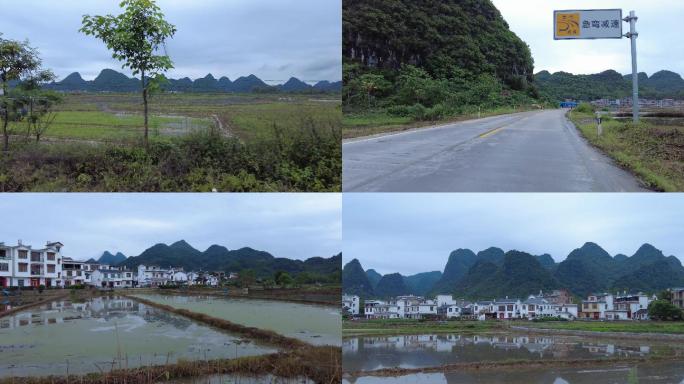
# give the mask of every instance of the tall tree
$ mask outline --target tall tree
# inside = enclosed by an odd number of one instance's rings
[[[29,41],[22,42],[4,39],[0,33],[0,81],[3,93],[0,97],[0,114],[2,121],[4,143],[3,148],[5,152],[9,151],[9,122],[16,118],[16,108],[18,104],[17,100],[10,94],[9,85],[10,81],[18,81],[40,70],[41,62],[36,49],[29,46]]]
[[[170,58],[166,53],[160,54],[165,45],[166,40],[173,37],[176,31],[176,27],[165,20],[164,15],[156,4],[154,0],[123,0],[119,6],[125,9],[123,13],[117,16],[110,15],[102,16],[83,15],[81,32],[93,36],[103,41],[112,52],[112,57],[124,63],[122,67],[131,69],[134,76],[140,76],[141,80],[144,111],[144,145],[148,147],[148,99],[150,91],[158,86],[159,82],[165,80],[163,73],[174,67]]]

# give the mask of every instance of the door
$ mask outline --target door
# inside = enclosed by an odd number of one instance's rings
[[[5,287],[9,286],[7,284],[7,278],[3,277],[0,277],[0,287]]]
[[[45,285],[46,287],[50,287],[52,286],[52,282],[51,279],[47,278],[45,280]]]
[[[40,279],[36,278],[31,278],[31,286],[35,288],[38,288],[40,285]]]

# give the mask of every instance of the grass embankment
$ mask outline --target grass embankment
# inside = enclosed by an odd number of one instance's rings
[[[456,363],[431,367],[415,368],[388,368],[370,371],[345,372],[345,377],[363,377],[367,376],[380,377],[394,377],[425,373],[442,373],[472,371],[499,371],[503,373],[507,371],[533,370],[541,369],[611,367],[618,365],[645,363],[653,363],[665,361],[679,361],[684,357],[678,353],[665,355],[631,358],[632,357],[575,359],[523,360],[512,359],[503,361],[491,362],[484,361],[475,363]]]
[[[684,191],[684,126],[670,125],[643,121],[638,124],[634,124],[630,121],[620,121],[604,116],[602,137],[597,135],[597,128],[594,115],[589,112],[582,112],[574,111],[569,113],[570,118],[589,142],[602,150],[624,167],[635,173],[648,187],[661,191],[673,192],[678,191]]]
[[[332,347],[314,347],[300,350],[236,359],[230,359],[195,361],[183,361],[173,364],[116,370],[111,372],[82,375],[38,377],[17,377],[0,379],[0,384],[67,384],[71,383],[86,384],[150,384],[163,382],[174,379],[193,378],[214,375],[261,376],[270,374],[277,377],[291,379],[305,377],[317,383],[324,384],[337,383],[341,382],[341,349]]]
[[[69,297],[71,292],[73,297],[73,292],[62,290],[48,290],[41,293],[31,291],[27,292],[22,292],[22,296],[10,296],[6,298],[13,307],[10,310],[0,311],[0,317],[8,316],[31,308]]]
[[[344,321],[342,328],[343,336],[408,335],[417,334],[440,333],[457,333],[461,334],[490,333],[504,332],[508,330],[508,323],[503,322],[489,321],[485,322],[479,321],[427,321],[404,319],[398,319],[380,320]]]
[[[531,328],[578,331],[619,333],[620,332],[631,333],[641,333],[646,334],[650,333],[665,334],[675,334],[680,335],[684,334],[684,322],[658,322],[654,321],[642,322],[590,322],[580,321],[562,322],[529,322],[519,325]]]
[[[385,110],[351,113],[345,113],[342,122],[342,131],[343,139],[348,139],[385,133],[398,132],[414,129],[487,117],[534,110],[538,110],[540,106],[523,106],[518,108],[510,107],[502,107],[477,111],[479,110],[471,108],[462,114],[445,117],[439,117],[435,119],[424,119],[411,116],[399,116],[393,115]]]
[[[9,154],[0,154],[0,192],[181,192],[185,191],[208,192],[214,189],[220,192],[275,192],[284,191],[337,192],[341,190],[341,142],[339,134],[332,130],[322,131],[314,126],[310,128],[292,136],[244,143],[234,138],[229,138],[210,132],[199,132],[163,141],[153,140],[147,150],[141,144],[129,146],[105,145],[93,145],[78,143],[65,143],[55,144],[39,143],[13,144]]]

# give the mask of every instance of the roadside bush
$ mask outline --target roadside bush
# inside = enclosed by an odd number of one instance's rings
[[[387,108],[387,112],[389,115],[401,117],[413,117],[413,111],[411,106],[403,105],[394,105],[396,106],[391,106]]]
[[[337,191],[341,190],[341,135],[334,125],[319,127],[312,121],[303,121],[300,130],[271,138],[258,138],[244,143],[234,138],[228,138],[208,132],[197,132],[190,135],[163,141],[152,141],[148,150],[139,145],[127,146],[76,144],[16,143],[9,154],[0,158],[0,190],[5,191],[140,191],[147,192],[170,191],[268,191],[307,191],[312,192]]]
[[[583,102],[584,103],[580,103],[575,109],[576,112],[583,113],[594,113],[594,108],[591,104]]]

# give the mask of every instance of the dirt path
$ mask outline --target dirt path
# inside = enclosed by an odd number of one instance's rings
[[[233,133],[230,131],[229,127],[225,126],[224,125],[221,120],[216,114],[210,116],[216,121],[220,132],[227,137],[230,138],[234,137]]]

